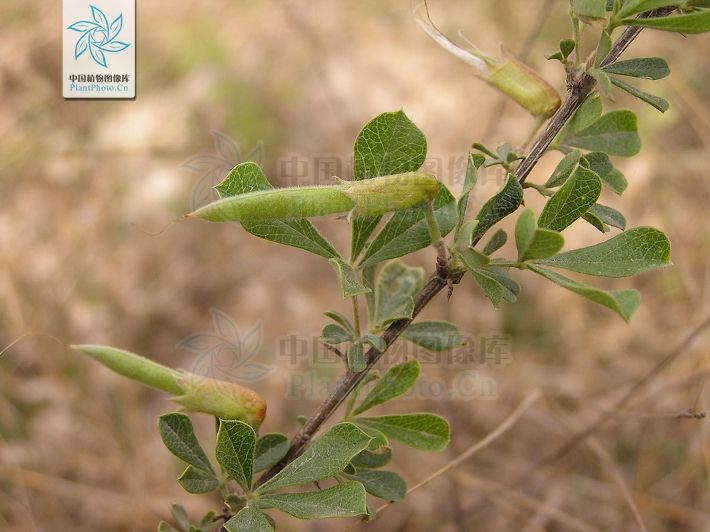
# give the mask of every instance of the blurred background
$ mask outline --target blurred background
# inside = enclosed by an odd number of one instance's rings
[[[296,432],[296,416],[310,414],[342,368],[313,358],[326,310],[348,311],[330,266],[322,258],[252,237],[234,224],[210,224],[180,220],[237,161],[256,159],[276,186],[320,182],[335,172],[347,179],[353,139],[364,123],[381,112],[403,109],[428,137],[430,164],[454,192],[461,188],[463,159],[472,142],[521,144],[531,126],[531,117],[513,104],[501,108],[501,96],[473,77],[467,66],[440,50],[414,23],[408,1],[238,1],[138,3],[138,98],[134,101],[64,101],[61,96],[61,2],[2,0],[0,8],[0,345],[30,333],[0,357],[0,530],[149,531],[169,517],[170,502],[184,503],[194,520],[220,504],[214,497],[186,495],[175,481],[181,466],[163,447],[156,429],[156,416],[175,408],[165,397],[119,377],[63,346],[70,343],[103,343],[135,351],[170,365],[190,369],[206,361],[178,344],[191,334],[214,331],[214,315],[229,323],[237,346],[227,356],[247,358],[265,371],[251,385],[268,400],[269,411],[262,431]],[[639,530],[637,512],[649,531],[699,531],[709,529],[710,432],[709,420],[678,416],[689,409],[710,410],[708,335],[702,336],[644,386],[614,420],[562,460],[541,466],[538,462],[607,410],[710,313],[710,218],[708,68],[709,39],[643,31],[624,57],[663,56],[672,67],[671,77],[641,86],[669,99],[672,108],[664,115],[618,92],[616,105],[637,110],[644,147],[640,156],[615,162],[631,183],[623,199],[605,191],[602,202],[622,209],[630,226],[653,225],[668,233],[673,246],[672,268],[602,285],[639,288],[644,300],[629,326],[609,311],[529,275],[517,275],[524,287],[519,303],[494,310],[476,286],[465,279],[448,304],[442,294],[423,312],[427,318],[452,319],[473,342],[491,336],[502,338],[503,360],[422,364],[425,387],[407,401],[381,407],[378,413],[429,410],[449,418],[454,439],[446,452],[426,455],[397,445],[392,467],[413,485],[489,434],[532,389],[543,395],[504,436],[455,469],[431,482],[360,529],[384,531]],[[460,29],[481,48],[495,53],[500,44],[520,55],[562,91],[565,77],[559,65],[544,59],[569,32],[564,0],[433,0],[430,5],[434,21],[451,37]],[[302,523],[275,515],[281,530],[340,530],[354,522],[332,521]],[[347,221],[327,219],[316,224],[341,250],[350,245]],[[578,222],[567,234],[568,245],[587,245],[602,238],[591,226]],[[463,371],[477,376],[481,393],[448,394]],[[476,191],[472,209],[497,189],[502,176],[489,171]],[[560,157],[547,155],[529,179],[542,183]],[[435,254],[427,248],[407,261],[431,271]],[[211,442],[212,420],[193,416],[201,437]],[[308,347],[299,354],[286,353],[286,342],[296,337]],[[526,192],[529,206],[540,207],[535,193]]]

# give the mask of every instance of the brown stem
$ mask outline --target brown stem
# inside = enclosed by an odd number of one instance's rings
[[[593,89],[596,83],[593,77],[584,73],[580,78],[571,81],[568,87],[567,97],[561,106],[553,116],[545,129],[538,137],[527,156],[518,167],[515,173],[520,183],[524,183],[530,172],[547,150],[551,142]],[[637,26],[628,26],[616,41],[608,54],[601,63],[602,67],[615,62],[640,32],[644,28]],[[672,12],[674,8],[661,8],[641,15],[642,18],[663,16]]]
[[[355,373],[349,371],[340,379],[332,393],[319,406],[293,438],[288,452],[284,458],[262,475],[257,482],[257,487],[280,471],[300,454],[320,428],[366,376],[384,354],[373,347],[366,354],[367,365],[364,371]],[[514,173],[522,184],[543,155],[551,142],[567,121],[574,113],[594,87],[596,81],[590,76],[585,74],[577,80],[573,80],[568,88],[567,98],[552,118],[546,128],[538,137],[530,151]],[[412,318],[399,320],[391,324],[381,337],[386,343],[386,351],[403,332],[426,305],[444,288],[459,283],[463,273],[439,267],[416,296]],[[642,27],[627,27],[614,45],[606,58],[602,61],[601,66],[608,65],[616,60],[641,31]],[[654,17],[668,14],[673,8],[663,8],[646,13],[642,16]]]
[[[344,401],[380,359],[384,353],[373,347],[366,353],[367,366],[364,371],[356,373],[349,371],[339,380],[334,391],[324,400],[310,417],[292,440],[289,451],[285,457],[262,476],[257,482],[257,486],[262,484],[278,472],[301,453],[321,426]],[[446,277],[438,273],[432,275],[416,297],[412,318],[400,320],[392,323],[382,335],[388,349],[433,297],[450,283],[459,283],[463,274],[459,272],[446,272]]]

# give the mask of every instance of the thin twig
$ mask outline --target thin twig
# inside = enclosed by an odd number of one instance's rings
[[[479,478],[473,475],[469,472],[460,472],[456,475],[470,487],[477,488],[483,488],[484,490],[497,492],[501,493],[502,497],[517,505],[536,511],[564,525],[567,530],[579,530],[583,532],[601,532],[601,529],[595,527],[587,523],[581,521],[576,517],[541,501],[510,488],[504,484],[492,480]]]
[[[409,494],[425,485],[459,465],[496,440],[512,428],[515,424],[532,405],[540,398],[541,394],[540,390],[536,389],[527,395],[511,414],[492,431],[481,440],[454,459],[421,481],[411,487],[407,490],[407,494]],[[374,510],[377,515],[394,503],[387,503]],[[352,530],[356,525],[345,530]]]
[[[614,461],[605,448],[601,444],[597,438],[590,438],[587,443],[588,447],[592,450],[607,467],[612,478],[619,488],[623,497],[630,509],[641,532],[648,532],[640,512],[627,486],[624,478]]]
[[[292,439],[289,451],[285,457],[260,477],[256,484],[260,485],[277,473],[300,454],[321,427],[344,401],[374,366],[384,353],[404,331],[430,301],[444,288],[448,286],[450,290],[461,280],[463,273],[445,268],[438,268],[415,298],[414,310],[410,319],[399,320],[391,324],[382,336],[387,347],[381,352],[372,346],[365,355],[367,365],[364,371],[356,373],[348,371],[338,382],[333,392],[324,400]],[[546,128],[538,137],[531,150],[514,173],[522,184],[533,168],[542,157],[550,143],[594,87],[595,81],[591,76],[585,75],[580,81],[571,85],[568,89],[568,96]],[[606,65],[615,61],[641,31],[643,27],[629,27],[622,33],[601,65]],[[662,8],[643,15],[651,17],[664,15],[670,12],[673,8]]]
[[[541,394],[539,390],[535,389],[527,395],[519,405],[500,425],[481,440],[454,459],[430,475],[407,490],[407,495],[422,487],[465,461],[500,437],[513,427],[513,426],[532,405],[540,398]],[[376,514],[382,511],[394,503],[386,503],[377,509]]]
[[[356,373],[348,371],[340,380],[331,394],[321,404],[292,439],[289,451],[285,457],[262,476],[257,482],[257,486],[263,483],[274,475],[300,454],[321,426],[345,400],[374,367],[386,350],[380,351],[373,347],[365,354],[367,365],[364,371]],[[462,277],[462,273],[450,272],[444,278],[438,273],[433,274],[415,298],[415,303],[412,318],[394,321],[382,335],[388,349],[434,296],[450,283],[458,283]]]
[[[551,119],[546,128],[533,145],[529,153],[517,169],[515,174],[521,184],[525,182],[530,172],[547,150],[552,141],[562,128],[588,96],[597,83],[589,74],[585,74],[576,80],[572,80],[568,89],[567,98]],[[637,36],[643,28],[639,26],[630,26],[625,29],[601,64],[602,67],[615,62]],[[673,8],[661,8],[641,15],[645,18],[663,16],[673,11]]]
[[[580,443],[596,432],[613,419],[618,413],[623,411],[640,390],[689,348],[692,344],[710,325],[710,317],[708,317],[679,343],[676,347],[667,354],[645,375],[639,380],[616,402],[611,409],[605,412],[586,428],[577,432],[558,449],[535,464],[534,468],[554,463],[564,457]]]

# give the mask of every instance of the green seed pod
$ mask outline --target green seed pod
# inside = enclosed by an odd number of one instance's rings
[[[181,372],[177,380],[185,393],[172,399],[189,411],[210,413],[221,419],[232,420],[242,420],[257,429],[263,421],[267,407],[263,398],[255,391],[231,382],[198,376],[187,372]]]
[[[175,395],[173,399],[189,411],[206,413],[224,419],[245,421],[256,429],[264,419],[266,411],[266,404],[262,397],[254,391],[234,383],[204,377],[180,370],[174,370],[131,352],[110,347],[97,345],[75,345],[70,348],[85,353],[115,372],[153,388]]]
[[[86,354],[118,374],[142,383],[150,387],[175,395],[182,394],[183,390],[176,382],[177,372],[171,369],[132,352],[100,345],[71,345],[72,349]]]
[[[470,43],[472,50],[467,50],[456,44],[439,31],[429,18],[425,2],[418,3],[414,0],[414,10],[417,23],[437,44],[445,50],[474,68],[474,73],[477,77],[506,94],[534,116],[544,118],[552,116],[562,103],[556,90],[543,79],[533,70],[510,54],[503,52],[503,60],[499,59],[483,52]]]
[[[409,208],[431,201],[436,195],[439,183],[433,175],[419,172],[411,172],[357,181],[341,181],[335,186],[292,187],[252,192],[224,198],[209,204],[187,215],[193,217],[215,222],[242,221],[278,220],[350,213],[351,217],[378,215]]]
[[[354,216],[367,216],[384,214],[388,212],[401,210],[427,203],[433,200],[437,193],[439,185],[438,180],[431,174],[419,172],[406,173],[342,183],[345,188],[345,193],[354,201]]]
[[[286,219],[325,215],[350,211],[354,206],[353,200],[344,193],[341,186],[331,186],[292,187],[252,192],[224,198],[211,203],[187,215],[189,217],[194,217],[214,222],[241,221],[253,221],[277,219]]]

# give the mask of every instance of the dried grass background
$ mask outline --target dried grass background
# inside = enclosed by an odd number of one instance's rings
[[[244,334],[260,323],[264,331],[256,359],[277,369],[253,386],[270,402],[264,431],[296,431],[296,415],[310,413],[318,401],[286,399],[294,368],[279,352],[279,337],[318,337],[326,309],[348,310],[329,266],[321,258],[254,238],[235,226],[176,221],[188,208],[199,176],[181,167],[194,154],[213,152],[211,130],[225,133],[247,154],[263,143],[264,169],[273,182],[292,185],[297,177],[282,163],[294,157],[349,156],[358,128],[378,113],[402,108],[427,135],[430,156],[448,160],[466,153],[472,141],[521,143],[531,119],[512,104],[499,114],[499,96],[426,38],[411,20],[408,1],[284,1],[142,2],[138,4],[138,99],[126,102],[64,101],[61,96],[61,2],[3,0],[0,4],[0,340],[3,347],[25,333],[45,333],[22,340],[0,358],[0,529],[9,531],[148,531],[168,517],[170,502],[183,502],[194,517],[219,503],[213,498],[185,495],[175,481],[181,468],[163,447],[156,430],[156,416],[173,408],[164,397],[125,380],[63,347],[60,342],[105,343],[133,350],[174,366],[191,367],[195,356],[175,345],[189,334],[211,329],[210,307],[226,312]],[[644,31],[625,56],[659,55],[668,59],[674,73],[663,81],[642,84],[672,101],[665,116],[620,94],[617,104],[638,111],[644,145],[641,156],[617,162],[631,184],[623,199],[606,195],[603,202],[622,207],[630,226],[653,225],[667,232],[673,245],[673,267],[607,285],[640,288],[644,302],[629,326],[610,312],[529,275],[518,275],[525,289],[518,303],[495,311],[471,281],[462,283],[447,306],[443,295],[424,312],[428,318],[451,318],[466,334],[511,334],[512,363],[499,367],[424,365],[424,379],[452,382],[460,372],[472,369],[496,382],[497,398],[463,400],[425,397],[380,408],[380,412],[426,409],[445,415],[452,422],[453,442],[443,454],[425,454],[396,446],[394,467],[413,485],[483,438],[534,388],[543,395],[507,433],[455,470],[433,481],[361,529],[388,531],[638,530],[637,510],[649,531],[703,531],[709,527],[710,426],[707,420],[675,417],[688,409],[710,410],[708,335],[703,336],[645,386],[614,420],[563,460],[542,468],[534,465],[606,410],[710,312],[710,218],[708,68],[708,36],[688,37]],[[494,51],[501,42],[517,53],[548,0],[483,0],[475,2],[439,0],[431,4],[434,18],[450,36],[460,28],[483,49]],[[530,63],[561,88],[562,70],[542,57],[567,36],[566,2],[557,0],[530,52]],[[342,249],[348,248],[348,228],[344,220],[322,220],[317,225]],[[341,530],[348,521],[301,523],[276,516],[282,530]],[[568,245],[593,243],[601,237],[591,228],[577,223],[567,234]],[[541,182],[558,159],[549,154],[530,178]],[[408,261],[431,270],[435,253],[425,249]],[[445,167],[440,176],[456,191],[462,176]],[[201,436],[212,438],[212,421],[194,415]],[[312,376],[332,382],[339,368],[313,369]],[[489,178],[476,193],[477,204],[499,185]]]

